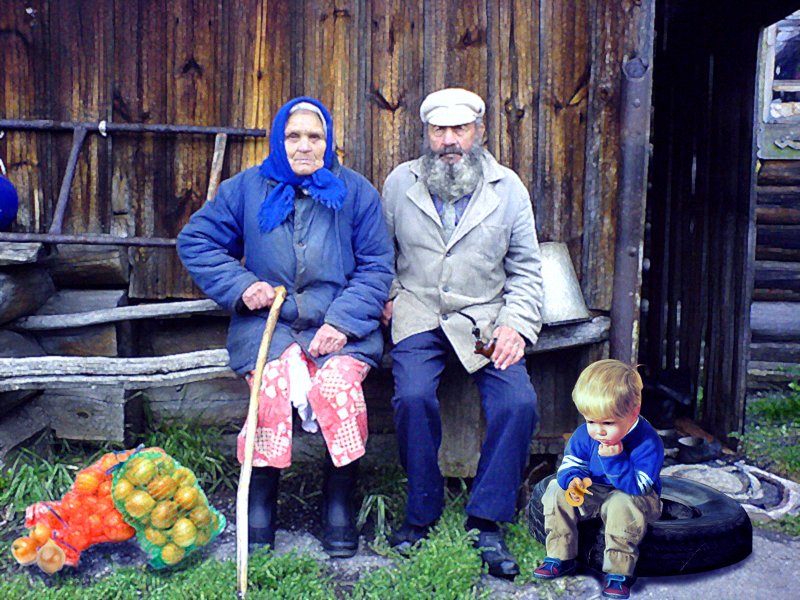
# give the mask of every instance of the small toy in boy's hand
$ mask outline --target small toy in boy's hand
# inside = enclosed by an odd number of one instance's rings
[[[573,479],[565,493],[567,503],[574,507],[579,507],[584,503],[584,494],[593,495],[593,493],[587,489],[593,484],[591,478],[585,476],[582,480],[576,477],[577,478]]]

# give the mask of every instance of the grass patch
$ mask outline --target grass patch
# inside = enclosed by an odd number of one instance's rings
[[[750,463],[795,481],[800,481],[800,383],[793,381],[784,392],[751,401],[747,407],[747,426],[744,434],[731,434],[740,440],[740,451]]]
[[[236,572],[234,562],[192,557],[184,569],[157,572],[147,568],[119,568],[112,574],[88,585],[72,578],[67,574],[59,573],[49,579],[48,585],[21,572],[0,582],[0,597],[17,599],[56,600],[94,600],[100,598],[107,600],[154,598],[161,600],[216,600],[222,598],[236,598]],[[325,600],[335,598],[334,589],[330,579],[313,559],[292,554],[274,557],[271,553],[259,552],[250,556],[248,598],[259,599],[292,599]]]
[[[208,494],[212,493],[220,486],[235,491],[238,482],[239,466],[234,457],[226,454],[222,449],[223,428],[193,423],[175,423],[173,424],[163,424],[157,428],[148,432],[144,442],[146,447],[160,447],[182,465],[194,471],[203,490]]]
[[[759,523],[759,527],[775,531],[796,537],[800,537],[800,515],[795,515],[793,516],[785,516],[781,519]]]

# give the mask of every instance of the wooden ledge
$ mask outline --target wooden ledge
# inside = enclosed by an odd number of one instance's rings
[[[215,349],[165,356],[128,358],[45,356],[17,358],[0,358],[0,392],[27,389],[73,388],[87,386],[115,386],[127,389],[141,389],[164,385],[174,385],[204,380],[237,376],[229,369],[229,355],[225,349]],[[544,327],[537,344],[526,352],[531,355],[601,342],[608,339],[611,320],[603,315],[586,322]],[[389,354],[385,354],[382,366],[387,369],[390,365]],[[124,311],[127,307],[96,312]],[[213,307],[207,305],[200,305],[203,311]]]

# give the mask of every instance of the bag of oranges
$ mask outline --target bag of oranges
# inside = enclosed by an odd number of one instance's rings
[[[226,524],[225,517],[210,505],[193,472],[179,463],[159,448],[149,448],[136,452],[115,470],[111,494],[116,507],[127,523],[135,527],[137,542],[150,556],[150,565],[157,569],[178,564],[193,551],[207,544],[222,532]]]
[[[64,565],[77,566],[82,551],[94,544],[132,539],[135,529],[126,523],[111,498],[112,472],[115,467],[125,461],[134,450],[124,452],[110,452],[88,467],[78,473],[70,489],[60,501],[36,503],[26,508],[25,526],[30,530],[27,536],[20,537],[12,543],[12,553],[19,563],[25,565],[36,564],[47,574],[58,572]]]

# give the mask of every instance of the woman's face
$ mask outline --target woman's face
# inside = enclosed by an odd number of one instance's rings
[[[311,175],[324,166],[324,156],[327,144],[322,123],[318,115],[312,112],[299,110],[290,115],[285,128],[285,136],[284,145],[290,166],[295,174],[303,176]]]

